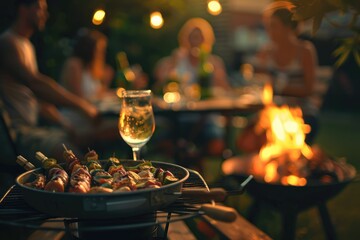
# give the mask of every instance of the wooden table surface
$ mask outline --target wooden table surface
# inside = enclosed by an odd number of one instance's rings
[[[237,219],[233,222],[229,223],[218,221],[206,216],[207,215],[200,217],[211,227],[215,229],[223,235],[223,237],[233,240],[272,240],[269,236],[252,224],[239,214],[237,214]],[[189,240],[193,240],[197,239],[193,232],[190,229],[184,221],[177,221],[170,223],[167,236],[168,240],[182,240],[184,239]]]

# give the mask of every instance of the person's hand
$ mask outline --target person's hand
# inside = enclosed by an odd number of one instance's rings
[[[99,119],[99,112],[95,105],[92,104],[84,100],[80,102],[80,107],[84,114],[88,117],[93,121],[98,121]]]

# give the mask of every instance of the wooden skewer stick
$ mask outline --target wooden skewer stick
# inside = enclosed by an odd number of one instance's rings
[[[35,156],[37,160],[38,160],[42,163],[49,158],[47,157],[42,153],[38,151],[39,152],[36,152]]]
[[[17,157],[16,162],[26,170],[30,170],[35,169],[35,166],[30,162],[22,156],[20,155],[18,156]]]
[[[70,152],[69,151],[66,146],[65,144],[62,144],[63,147],[66,152]]]

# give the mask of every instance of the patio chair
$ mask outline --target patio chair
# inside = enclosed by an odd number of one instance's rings
[[[4,103],[0,97],[0,144],[1,148],[0,157],[0,198],[10,186],[14,184],[16,176],[21,173],[22,170],[21,167],[16,164],[16,158],[18,154],[16,143],[16,133],[12,126],[11,120],[9,115],[4,107]]]

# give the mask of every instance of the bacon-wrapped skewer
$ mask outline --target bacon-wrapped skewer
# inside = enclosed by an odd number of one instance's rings
[[[48,191],[57,192],[64,192],[69,180],[69,177],[66,171],[59,165],[58,165],[56,160],[55,159],[46,157],[45,155],[40,152],[36,152],[36,158],[41,162],[44,169],[46,170],[47,174],[47,178],[48,180],[44,187],[44,190]]]
[[[65,145],[63,145],[64,149],[63,157],[64,157],[66,164],[66,168],[67,168],[69,173],[71,174],[73,171],[75,166],[77,165],[81,165],[81,163],[80,161],[72,151],[73,150],[68,150]]]
[[[90,190],[91,184],[91,176],[88,170],[87,166],[83,165],[80,161],[71,150],[69,150],[64,146],[65,151],[63,155],[67,164],[70,175],[69,193],[70,192],[82,193],[86,193]]]
[[[86,193],[90,190],[91,184],[91,176],[86,166],[82,165],[81,166],[77,166],[76,169],[74,169],[71,175],[70,181],[69,192]]]

